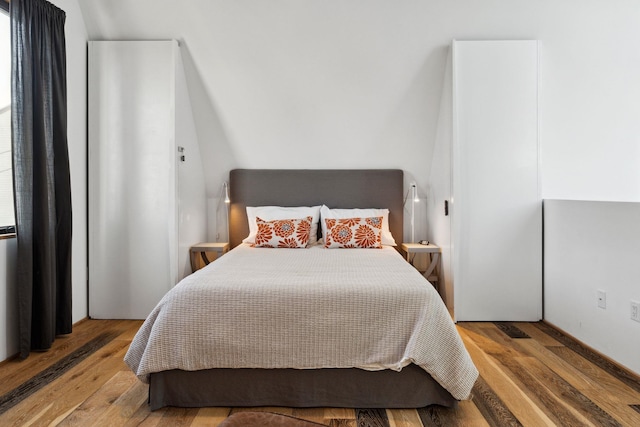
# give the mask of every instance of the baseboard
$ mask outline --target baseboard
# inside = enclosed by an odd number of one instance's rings
[[[621,371],[625,372],[629,377],[633,377],[640,382],[640,374],[635,372],[594,348],[580,340],[575,337],[563,329],[555,325],[544,319],[541,322],[557,331],[562,334],[568,339],[572,340],[577,344],[583,347],[614,366]]]

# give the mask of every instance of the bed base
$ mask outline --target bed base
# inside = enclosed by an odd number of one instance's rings
[[[149,409],[154,410],[167,406],[184,407],[245,407],[268,406],[294,407],[401,408],[419,408],[435,404],[448,407],[456,407],[457,401],[426,372],[415,365],[409,365],[399,372],[389,370],[379,371],[366,371],[359,369],[317,369],[307,370],[285,369],[214,369],[198,371],[172,370],[151,374],[149,392]]]

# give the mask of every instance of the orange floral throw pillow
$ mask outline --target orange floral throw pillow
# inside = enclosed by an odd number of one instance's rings
[[[340,219],[326,218],[325,221],[327,231],[324,244],[324,248],[382,248],[381,238],[382,226],[382,217],[370,217],[366,218],[350,218]]]
[[[299,219],[283,219],[279,220],[265,221],[258,217],[256,218],[257,230],[255,241],[255,247],[270,248],[306,248],[309,241],[310,229],[311,231],[312,216]]]

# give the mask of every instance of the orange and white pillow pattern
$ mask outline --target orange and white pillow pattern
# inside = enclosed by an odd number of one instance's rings
[[[300,219],[308,216],[312,216],[312,221],[308,245],[314,245],[317,241],[318,226],[320,215],[320,210],[321,206],[308,207],[304,206],[297,207],[263,206],[252,207],[248,206],[246,208],[249,230],[249,235],[243,241],[243,243],[255,244],[255,238],[257,231],[256,217],[259,217],[266,221],[285,219]],[[370,217],[375,215],[366,215]]]
[[[305,218],[299,219],[282,219],[269,221],[265,221],[256,216],[257,233],[255,239],[255,247],[272,248],[305,248],[309,242],[312,220],[310,215]]]
[[[346,218],[358,218],[375,217],[382,216],[382,231],[381,235],[382,245],[396,246],[396,243],[390,231],[389,224],[389,209],[366,208],[340,209],[336,208],[332,209],[328,208],[326,205],[322,205],[320,209],[320,216],[322,220],[321,224],[323,237],[326,233],[326,227],[324,219],[333,218],[339,219]]]
[[[329,218],[325,219],[326,230],[324,248],[382,248],[381,236],[382,230],[382,217],[368,217],[366,218],[349,218],[339,219]]]

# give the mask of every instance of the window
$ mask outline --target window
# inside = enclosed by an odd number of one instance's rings
[[[0,130],[0,234],[15,233],[15,227],[12,168],[11,137],[11,66],[10,19],[5,7],[0,7]],[[0,0],[0,5],[7,5],[4,0]]]

